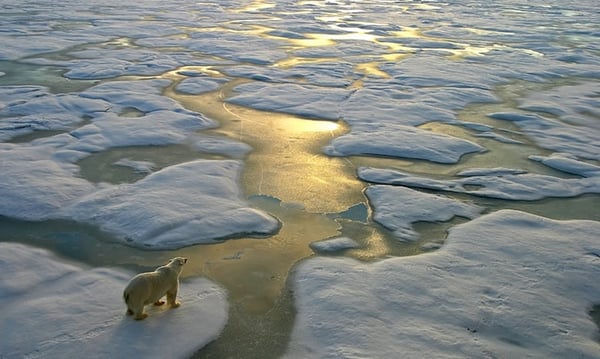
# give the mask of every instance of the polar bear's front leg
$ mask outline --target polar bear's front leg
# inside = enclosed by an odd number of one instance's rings
[[[176,287],[170,291],[167,291],[166,295],[167,297],[167,301],[168,305],[172,308],[176,308],[180,306],[180,303],[176,301],[178,287]]]
[[[135,320],[141,320],[145,319],[148,315],[147,313],[143,312],[139,313],[137,313],[134,317]]]

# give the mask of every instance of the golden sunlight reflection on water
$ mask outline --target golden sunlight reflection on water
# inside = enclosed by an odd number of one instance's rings
[[[385,157],[358,156],[345,158],[325,156],[320,149],[333,139],[348,132],[350,128],[341,121],[311,120],[288,114],[257,110],[227,103],[226,99],[235,85],[246,81],[223,75],[228,61],[223,59],[223,65],[184,66],[161,75],[175,82],[164,93],[185,106],[219,122],[220,128],[202,131],[203,135],[224,136],[249,144],[253,151],[245,157],[240,186],[251,205],[275,216],[282,222],[281,231],[267,238],[239,238],[171,251],[146,251],[121,245],[110,236],[76,224],[56,221],[36,224],[41,234],[32,235],[27,223],[11,223],[19,240],[49,247],[65,256],[96,265],[124,265],[150,268],[170,257],[181,255],[191,258],[182,277],[205,276],[227,289],[229,295],[230,315],[227,327],[218,340],[199,353],[198,357],[228,357],[221,354],[236,347],[243,352],[249,346],[256,346],[255,353],[270,353],[274,356],[283,351],[293,324],[293,306],[287,279],[296,262],[315,254],[309,246],[312,242],[338,236],[346,236],[355,240],[360,247],[331,254],[348,256],[365,261],[373,261],[390,256],[413,255],[438,247],[443,243],[447,229],[466,220],[459,218],[443,223],[418,223],[413,227],[423,238],[413,244],[396,241],[387,230],[371,221],[370,212],[357,221],[332,216],[359,204],[369,207],[362,190],[368,185],[357,178],[356,167],[371,166],[404,170],[436,178],[450,178],[462,169],[494,166],[523,168],[537,173],[562,174],[527,159],[527,154],[546,153],[525,137],[514,124],[490,119],[486,113],[514,110],[520,84],[510,84],[499,88],[500,104],[470,105],[456,114],[461,121],[490,125],[500,133],[524,143],[510,146],[495,140],[475,137],[474,132],[458,125],[427,123],[420,128],[474,141],[484,146],[487,152],[464,156],[458,164],[446,165],[423,161]],[[234,20],[206,27],[181,27],[182,31],[192,33],[219,31],[251,35],[281,41],[281,47],[288,56],[271,65],[285,69],[304,64],[345,61],[350,62],[359,76],[387,79],[391,75],[382,70],[386,62],[397,62],[423,49],[417,48],[421,40],[436,42],[437,46],[430,49],[457,61],[474,56],[484,56],[501,45],[488,46],[454,42],[449,39],[425,35],[427,28],[405,27],[380,37],[366,27],[336,25],[347,22],[360,8],[360,2],[354,1],[316,18],[328,25],[321,32],[298,33],[296,37],[285,37],[273,27]],[[80,162],[81,176],[93,182],[132,182],[146,175],[123,168],[114,169],[114,162],[121,158],[152,162],[159,169],[179,162],[203,158],[219,159],[227,156],[202,154],[184,145],[111,149],[90,156]],[[582,196],[571,199],[550,199],[533,202],[514,202],[455,195],[458,199],[472,200],[491,211],[501,208],[512,208],[560,219],[597,217],[597,196]],[[300,49],[333,46],[342,42],[356,42],[380,45],[383,50],[376,54],[358,55],[342,59],[321,55],[297,54]],[[186,95],[173,90],[179,81],[192,76],[207,76],[231,80],[219,90],[199,95]],[[276,2],[257,0],[233,11],[239,13],[249,13],[276,7]],[[63,89],[73,85],[58,75],[47,79],[34,73],[35,83],[51,86],[59,80]],[[106,45],[128,47],[136,44],[126,38],[117,38]],[[303,1],[299,5],[326,6],[324,1]],[[21,84],[24,79],[5,76],[3,82]],[[32,73],[32,65],[20,65],[24,76]],[[125,109],[121,116],[138,116],[136,109]],[[414,4],[421,10],[436,9],[431,4]],[[189,34],[178,34],[171,37],[188,38]],[[484,33],[489,30],[469,29],[475,33]],[[352,86],[359,87],[362,83],[359,78]],[[20,141],[29,141],[32,137],[22,137]]]
[[[322,213],[343,211],[355,204],[365,201],[362,191],[364,184],[355,177],[355,168],[342,158],[333,158],[323,155],[320,149],[332,139],[348,131],[347,127],[341,122],[310,120],[291,115],[261,111],[222,102],[223,93],[212,93],[196,96],[181,95],[172,91],[168,93],[189,108],[198,111],[220,122],[221,128],[204,132],[209,134],[224,135],[249,144],[254,149],[245,161],[245,167],[242,182],[246,195],[256,194],[273,196],[284,202],[302,204],[308,212]]]

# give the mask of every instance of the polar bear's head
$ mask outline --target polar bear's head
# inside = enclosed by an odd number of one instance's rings
[[[174,258],[173,258],[168,262],[166,266],[169,267],[180,273],[182,268],[185,263],[187,263],[187,258],[183,257],[176,257]]]

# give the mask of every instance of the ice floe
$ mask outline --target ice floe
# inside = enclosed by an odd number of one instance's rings
[[[77,162],[93,153],[116,147],[186,144],[193,150],[242,158],[251,150],[248,145],[231,139],[194,134],[194,131],[214,127],[215,122],[198,113],[187,110],[174,100],[161,95],[162,88],[171,83],[167,80],[108,82],[89,88],[81,93],[55,95],[40,87],[8,87],[2,89],[6,96],[0,109],[3,136],[8,139],[37,130],[62,129],[66,132],[18,144],[0,143],[1,180],[0,193],[4,199],[0,204],[0,215],[27,220],[40,220],[62,218],[95,224],[113,233],[131,245],[157,249],[171,249],[199,243],[205,243],[231,236],[271,234],[279,229],[279,221],[248,206],[240,197],[238,180],[242,165],[236,161],[207,161],[193,162],[164,169],[135,184],[116,186],[105,184],[95,185],[80,177]],[[125,165],[146,173],[152,172],[152,164],[121,159],[117,164]]]
[[[187,94],[192,94],[194,95],[215,90],[224,84],[228,80],[220,78],[193,77],[192,77],[190,77],[183,80],[176,86],[176,90],[182,93]]]
[[[225,291],[207,279],[201,278],[189,278],[181,280],[178,296],[182,304],[178,309],[170,309],[165,306],[146,308],[150,315],[145,321],[136,321],[125,314],[126,308],[122,298],[122,292],[133,273],[111,268],[88,268],[62,262],[47,251],[14,243],[0,243],[0,266],[3,272],[0,282],[0,297],[4,303],[0,318],[3,324],[0,328],[0,353],[3,358],[73,358],[77,357],[96,358],[140,357],[149,358],[181,358],[188,357],[218,336],[225,326],[228,308]]]
[[[435,133],[408,126],[385,124],[366,123],[360,125],[356,124],[351,133],[334,139],[331,143],[324,148],[325,153],[332,156],[371,155],[391,156],[405,158],[427,160],[442,163],[457,163],[461,156],[468,153],[484,151],[484,149],[476,143],[447,135]]]
[[[523,142],[518,140],[513,139],[503,135],[501,135],[495,132],[491,131],[486,131],[475,134],[476,137],[480,137],[493,139],[498,141],[501,142],[509,144],[523,144]]]
[[[87,181],[76,176],[79,168],[74,164],[55,160],[52,156],[55,149],[50,146],[42,146],[20,145],[0,143],[0,197],[0,215],[28,220],[41,220],[56,217],[58,212],[67,205],[96,190],[95,186]]]
[[[250,83],[237,86],[235,89],[239,93],[227,99],[228,102],[251,107],[262,110],[290,113],[301,116],[319,119],[336,120],[340,118],[341,105],[348,97],[352,91],[347,89],[329,88],[324,89],[319,87],[313,86],[289,84]]]
[[[189,136],[191,131],[211,127],[214,122],[198,114],[182,113],[171,111],[156,110],[140,117],[129,118],[120,116],[114,113],[109,113],[96,117],[93,123],[80,127],[69,133],[80,141],[73,145],[69,148],[76,149],[85,149],[91,152],[96,152],[113,147],[175,144],[184,143]]]
[[[247,235],[268,235],[277,231],[280,225],[278,220],[249,206],[242,198],[238,184],[238,180],[242,166],[240,162],[232,160],[222,161],[198,160],[168,167],[149,175],[138,182],[113,186],[97,191],[74,202],[60,212],[62,216],[82,222],[94,224],[105,230],[115,234],[130,245],[149,249],[173,249],[201,243],[213,243],[227,237]]]
[[[539,156],[533,155],[528,157],[531,160],[540,162],[546,166],[556,169],[563,172],[579,175],[585,177],[593,177],[600,178],[600,166],[598,166],[578,160],[575,156],[567,154],[555,153],[549,156]]]
[[[90,88],[80,93],[81,97],[85,98],[105,100],[111,104],[110,111],[118,113],[127,108],[134,108],[144,113],[162,110],[177,112],[181,113],[196,114],[195,112],[185,109],[181,104],[174,100],[161,94],[165,87],[171,84],[171,80],[159,79],[153,79],[149,80],[129,81],[119,81],[105,82]],[[206,118],[205,121],[210,121]]]
[[[369,199],[374,211],[373,220],[392,231],[396,238],[403,241],[413,241],[419,239],[418,235],[412,227],[413,223],[421,221],[435,222],[447,221],[456,216],[460,216],[468,218],[475,218],[483,211],[481,207],[449,198],[444,196],[425,193],[404,187],[379,185],[374,185],[367,188],[365,193]]]
[[[298,265],[293,274],[294,290],[298,312],[286,358],[315,357],[392,357],[421,358],[425,352],[430,357],[521,357],[527,356],[560,358],[573,356],[596,358],[600,349],[597,339],[598,328],[589,315],[592,306],[599,303],[600,287],[594,278],[600,275],[600,249],[597,239],[600,232],[600,223],[591,221],[556,221],[512,210],[504,210],[481,217],[452,229],[446,245],[436,252],[416,256],[395,258],[367,264],[348,259],[321,257],[311,258]]]
[[[138,173],[151,173],[156,166],[156,164],[152,162],[146,161],[140,161],[132,160],[127,158],[123,158],[114,162],[113,165],[125,167],[129,167]]]
[[[597,139],[600,137],[600,131],[590,127],[576,126],[536,114],[530,113],[504,112],[499,112],[488,115],[494,119],[511,121],[518,126],[541,147],[559,152],[569,153],[586,159],[600,160],[600,144]]]
[[[337,237],[324,240],[313,242],[310,244],[310,248],[318,252],[326,253],[330,253],[342,251],[348,249],[358,248],[359,244],[351,238],[347,237]]]
[[[410,187],[469,194],[479,196],[513,200],[537,200],[552,197],[574,197],[588,193],[600,193],[600,179],[597,172],[589,172],[595,176],[580,178],[562,178],[553,176],[530,173],[520,173],[517,169],[515,173],[498,172],[492,168],[488,174],[485,169],[476,169],[470,174],[466,172],[461,174],[464,178],[444,180],[415,175],[397,170],[363,167],[358,170],[359,177],[365,181],[382,184],[398,185]]]
[[[38,86],[1,86],[0,91],[1,98],[0,103],[0,140],[7,140],[17,136],[31,133],[35,131],[54,130],[67,130],[85,121],[86,116],[91,117],[97,113],[105,111],[110,107],[106,101],[83,98],[75,94],[62,94],[56,95],[49,93],[46,88]]]
[[[600,131],[600,126],[597,120],[600,115],[600,100],[597,98],[600,93],[600,83],[596,82],[585,82],[575,85],[568,85],[556,87],[546,91],[532,93],[521,99],[520,100],[519,108],[527,111],[548,113],[558,117],[563,121],[567,123],[594,128],[595,130]]]

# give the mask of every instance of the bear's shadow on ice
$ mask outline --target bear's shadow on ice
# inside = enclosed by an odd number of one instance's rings
[[[593,306],[592,307],[588,313],[595,324],[597,326],[598,330],[595,337],[597,342],[600,342],[600,304],[597,304]]]

